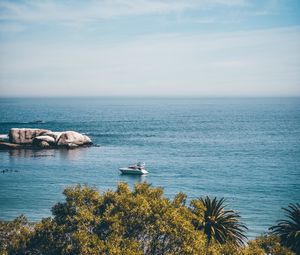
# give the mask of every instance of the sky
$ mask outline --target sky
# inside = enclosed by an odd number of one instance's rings
[[[40,0],[0,0],[0,97],[85,97],[92,96],[183,97],[288,96],[300,96],[300,0],[81,0]]]

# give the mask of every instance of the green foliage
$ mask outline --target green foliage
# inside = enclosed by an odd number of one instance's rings
[[[66,198],[65,202],[56,204],[52,210],[53,218],[44,219],[35,225],[24,245],[17,245],[9,247],[3,247],[11,254],[127,254],[202,254],[206,241],[204,234],[196,230],[191,222],[193,215],[185,205],[185,195],[179,193],[172,202],[163,196],[163,190],[159,188],[153,188],[145,183],[136,185],[134,191],[130,190],[127,184],[120,183],[116,191],[107,191],[102,195],[93,188],[78,186],[68,188],[63,192]]]
[[[248,246],[244,249],[242,254],[245,255],[266,255],[264,254],[273,255],[293,255],[294,253],[289,250],[281,245],[280,243],[280,239],[276,236],[272,235],[267,235],[269,236],[265,236],[259,237],[254,240],[250,241]]]
[[[19,247],[24,247],[29,238],[29,234],[31,230],[31,228],[25,216],[21,215],[14,220],[10,222],[0,221],[0,254],[9,254],[13,253],[12,250],[14,250],[18,248]]]
[[[281,244],[289,248],[298,254],[300,254],[300,204],[296,203],[298,204],[290,204],[287,208],[283,208],[286,214],[287,219],[281,220],[279,220],[277,225],[270,228],[273,234],[279,236]]]
[[[193,211],[195,214],[200,216],[199,220],[194,220],[194,224],[197,229],[203,230],[206,236],[209,244],[213,240],[221,244],[229,242],[238,246],[242,246],[246,239],[245,232],[247,228],[244,224],[240,223],[239,219],[240,217],[238,213],[232,210],[225,210],[224,197],[217,201],[217,198],[210,199],[209,197],[205,197],[197,200],[192,201]]]
[[[269,253],[273,255],[291,255],[292,253],[279,253],[283,249],[277,239],[266,246],[267,241],[253,240],[248,247],[244,248],[237,246],[240,241],[235,239],[236,235],[232,235],[232,226],[237,226],[238,217],[232,217],[232,211],[223,211],[222,201],[210,201],[219,208],[215,213],[208,214],[209,207],[205,199],[193,200],[190,207],[186,205],[186,194],[178,193],[172,201],[163,195],[163,188],[154,188],[145,183],[137,184],[132,192],[126,183],[120,183],[115,191],[109,190],[101,195],[95,188],[80,185],[66,188],[64,192],[65,198],[64,203],[57,203],[52,209],[53,217],[44,219],[33,225],[28,224],[26,218],[22,216],[11,222],[0,222],[0,254],[9,255],[13,254],[56,255],[54,254],[73,255],[81,254],[86,255],[100,254],[115,255],[140,255],[145,254],[174,255],[179,254],[188,255],[201,254],[206,255],[233,254],[244,255]],[[211,233],[211,238],[207,240],[207,233],[203,227],[209,215],[229,216],[220,223],[229,222],[228,224],[222,224],[224,228],[229,227],[228,238],[222,235],[222,242]]]
[[[266,236],[262,236],[248,242],[248,244],[243,247],[239,247],[234,243],[228,242],[222,245],[221,245],[216,242],[214,242],[209,246],[207,254],[212,255],[269,255],[294,255],[296,254],[281,245],[279,238],[273,235],[268,235]]]

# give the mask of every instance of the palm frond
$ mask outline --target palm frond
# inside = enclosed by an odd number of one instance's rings
[[[209,243],[212,239],[222,244],[223,244],[229,241],[238,246],[242,246],[247,238],[245,234],[247,228],[244,224],[240,223],[240,215],[236,212],[232,210],[225,210],[225,198],[218,199],[216,197],[212,198],[207,197],[199,199],[203,205],[205,209],[204,214],[204,219],[202,225],[197,225],[197,228],[203,230],[206,235]]]
[[[300,254],[300,203],[295,203],[297,204],[289,204],[287,208],[282,208],[285,213],[285,215],[287,219],[279,220],[276,225],[270,228],[271,232],[276,235],[280,237],[281,244],[289,248],[297,254]]]

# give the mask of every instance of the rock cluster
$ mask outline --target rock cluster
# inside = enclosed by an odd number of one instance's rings
[[[9,139],[10,143],[2,143],[3,146],[8,147],[14,148],[25,147],[25,146],[29,147],[34,146],[32,147],[44,148],[61,147],[74,148],[80,146],[87,145],[91,145],[92,143],[91,139],[87,136],[83,134],[74,131],[54,132],[50,130],[42,129],[20,128],[12,128],[9,133]]]
[[[31,144],[34,138],[45,133],[52,132],[49,130],[41,129],[23,128],[12,128],[9,133],[9,139],[11,143],[22,144]]]

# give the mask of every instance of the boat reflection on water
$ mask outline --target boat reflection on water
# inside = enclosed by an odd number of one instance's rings
[[[120,177],[120,181],[129,182],[133,182],[131,181],[138,182],[146,182],[147,180],[147,175],[129,175],[121,174],[119,175]]]

